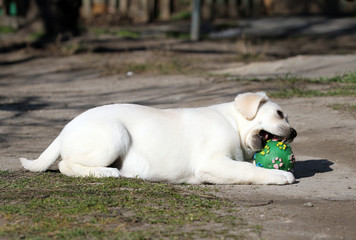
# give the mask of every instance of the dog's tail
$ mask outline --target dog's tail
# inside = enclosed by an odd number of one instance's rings
[[[60,134],[49,146],[39,157],[38,159],[34,160],[29,160],[25,158],[20,158],[21,163],[24,168],[33,172],[41,172],[47,170],[50,165],[54,163],[59,156],[60,154]]]

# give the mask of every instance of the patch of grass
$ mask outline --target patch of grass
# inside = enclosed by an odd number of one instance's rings
[[[236,81],[249,83],[254,82],[261,83],[268,83],[269,86],[267,90],[269,96],[273,98],[281,98],[304,97],[312,97],[347,96],[356,96],[356,71],[346,73],[346,74],[328,78],[303,78],[292,76],[287,74],[283,77],[277,77],[265,79],[245,79],[240,76],[227,74],[223,75],[210,75],[210,77],[221,79],[221,78],[230,81]]]
[[[94,33],[96,37],[99,37],[104,34],[109,34],[109,31],[107,29],[103,28],[99,28],[93,27],[95,28],[89,28],[89,32],[93,33],[93,35]]]
[[[0,172],[0,238],[9,239],[17,239],[21,238],[32,239],[158,239],[166,238],[175,239],[187,239],[207,237],[215,239],[228,235],[232,239],[244,239],[243,232],[252,229],[238,215],[238,209],[230,201],[218,198],[211,194],[212,189],[205,186],[185,185],[175,185],[160,183],[152,183],[141,180],[120,178],[104,178],[100,179],[90,178],[70,178],[55,172],[48,172],[40,174],[21,172]]]
[[[346,74],[342,77],[342,82],[349,83],[356,83],[356,71],[352,71],[354,72],[350,72]]]
[[[117,31],[116,32],[116,36],[123,38],[137,39],[140,36],[139,33],[132,31],[124,29],[122,29]]]
[[[10,26],[6,26],[0,25],[0,34],[8,34],[16,32],[16,29],[15,29]]]
[[[269,96],[273,98],[282,98],[303,97],[316,97],[337,96],[356,96],[356,86],[336,86],[338,87],[333,87],[326,90],[301,89],[297,87],[286,88],[278,91],[271,91],[269,92]]]
[[[125,74],[128,72],[132,72],[135,74],[159,74],[163,75],[176,74],[184,74],[191,73],[193,68],[192,67],[191,62],[187,61],[183,61],[174,58],[170,58],[166,60],[154,61],[149,61],[142,63],[126,62],[128,63],[109,63],[104,65],[102,69],[102,75]]]
[[[188,20],[191,19],[191,11],[189,10],[184,10],[186,11],[182,11],[175,13],[171,16],[171,20],[174,21]]]
[[[261,225],[256,225],[252,227],[252,229],[255,233],[260,234],[262,232],[263,228]]]
[[[333,109],[338,111],[349,112],[356,113],[356,105],[354,105],[346,103],[334,103],[336,104],[331,104],[327,106]]]
[[[243,35],[236,40],[236,44],[235,44],[237,56],[236,61],[250,62],[255,61],[259,61],[263,59],[267,50],[268,50],[268,44],[264,44],[264,46],[262,49],[258,47],[258,40],[254,39],[251,39],[247,38]]]
[[[174,38],[179,39],[186,40],[190,39],[190,33],[181,32],[169,31],[167,32],[166,33],[166,37],[170,38]]]
[[[140,36],[140,34],[136,32],[130,30],[124,29],[117,29],[117,30],[102,28],[90,28],[89,31],[90,31],[96,35],[98,37],[105,34],[115,36],[122,38],[134,39],[138,39]]]
[[[356,83],[356,71],[352,71],[354,72],[349,72],[343,75],[339,75],[332,77],[328,77],[314,78],[316,79],[310,78],[303,78],[302,80],[306,81],[313,83],[319,83],[317,82],[324,83]],[[291,81],[296,81],[301,80],[301,79],[302,78],[292,77],[288,80]]]
[[[341,75],[329,78],[318,78],[314,79],[310,78],[305,78],[291,77],[287,75],[283,78],[273,79],[269,79],[266,81],[279,81],[283,87],[279,90],[274,90],[269,92],[269,95],[274,98],[280,98],[303,97],[315,97],[338,96],[356,96],[356,71],[350,72],[344,75]]]
[[[87,44],[79,42],[75,42],[73,43],[69,43],[61,45],[59,49],[61,54],[66,55],[71,55],[80,53],[89,51]]]
[[[311,78],[300,78],[292,76],[286,75],[285,80],[291,82],[304,81],[312,83],[356,83],[356,71],[352,71],[342,75],[338,75],[333,77],[329,77]]]
[[[45,32],[43,31],[38,31],[34,32],[28,35],[27,37],[29,41],[35,41],[39,39],[45,35]]]

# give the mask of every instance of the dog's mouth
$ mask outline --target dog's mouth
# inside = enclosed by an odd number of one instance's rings
[[[254,150],[252,151],[257,151],[262,149],[266,144],[267,140],[279,141],[289,143],[293,141],[297,134],[295,130],[291,128],[291,133],[288,135],[284,136],[276,135],[263,129],[255,131],[251,138],[247,140],[250,149]]]
[[[268,141],[268,140],[279,141],[283,141],[283,142],[287,140],[286,137],[282,137],[277,135],[275,135],[269,132],[264,130],[260,130],[259,134],[258,135],[262,142],[264,142],[264,143]]]

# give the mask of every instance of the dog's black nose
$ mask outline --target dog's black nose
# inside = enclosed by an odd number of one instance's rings
[[[294,128],[290,128],[290,132],[291,132],[290,138],[293,139],[297,136],[297,132]]]

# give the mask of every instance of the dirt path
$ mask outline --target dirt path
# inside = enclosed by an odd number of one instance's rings
[[[221,102],[232,101],[236,94],[247,91],[267,90],[271,87],[269,83],[220,81],[211,78],[193,74],[187,75],[135,74],[129,77],[123,71],[107,75],[103,63],[111,59],[119,63],[124,63],[129,59],[141,58],[143,62],[148,61],[152,56],[150,52],[112,54],[108,55],[94,54],[86,54],[63,57],[35,57],[22,52],[2,56],[0,67],[0,170],[20,170],[19,157],[35,158],[41,153],[60,131],[65,123],[84,110],[95,106],[117,102],[126,102],[142,104],[161,108],[202,106]],[[298,183],[288,186],[219,186],[220,190],[217,194],[222,197],[231,199],[242,206],[241,215],[248,223],[261,225],[262,229],[250,234],[252,239],[354,239],[356,232],[355,226],[356,214],[356,163],[353,158],[356,147],[356,118],[351,112],[340,112],[327,107],[332,103],[345,103],[356,104],[355,97],[325,97],[321,98],[294,98],[286,100],[275,100],[288,111],[291,124],[298,130],[298,137],[292,145],[298,161],[295,168]],[[206,65],[211,67],[214,54],[206,56]]]

